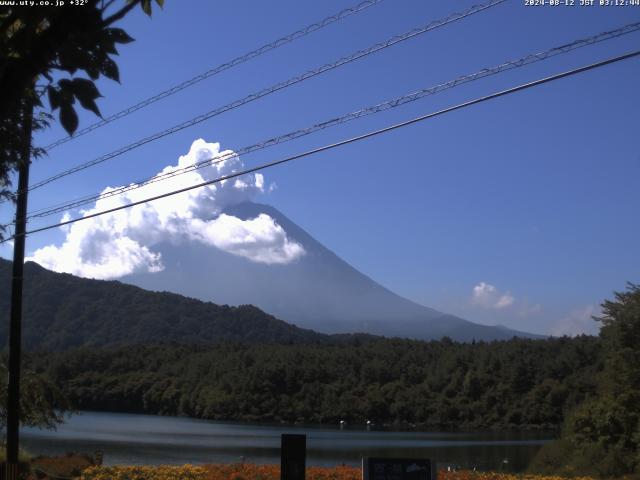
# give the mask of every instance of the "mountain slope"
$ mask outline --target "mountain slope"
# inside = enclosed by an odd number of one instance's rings
[[[25,266],[23,345],[30,350],[61,350],[77,347],[107,346],[171,342],[207,344],[225,341],[257,343],[329,343],[330,337],[290,325],[273,317],[250,305],[237,307],[221,306],[170,293],[151,292],[115,281],[92,280],[49,271],[32,262],[27,262]],[[0,321],[0,342],[5,343],[8,335],[10,296],[11,262],[0,259]]]
[[[264,265],[194,242],[180,246],[169,244],[156,245],[154,249],[161,252],[165,268],[162,272],[137,274],[123,277],[122,281],[152,290],[170,291],[217,303],[234,305],[250,303],[292,324],[326,333],[366,332],[371,334],[422,339],[439,339],[445,335],[460,341],[507,339],[517,336],[533,338],[537,336],[500,327],[479,325],[412,302],[395,294],[353,268],[272,206],[247,202],[229,208],[224,212],[244,220],[257,217],[261,213],[269,214],[287,233],[288,237],[300,243],[307,253],[300,259],[288,265]]]

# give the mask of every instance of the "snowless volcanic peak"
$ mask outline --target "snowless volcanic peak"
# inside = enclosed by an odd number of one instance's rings
[[[529,334],[499,327],[479,325],[412,302],[390,291],[355,269],[317,241],[301,228],[272,206],[250,202],[243,202],[224,209],[221,214],[247,221],[264,216],[269,218],[284,231],[288,240],[293,244],[299,245],[304,254],[289,262],[273,263],[259,262],[196,242],[191,243],[188,249],[168,242],[155,246],[162,255],[164,269],[158,272],[129,275],[121,280],[152,290],[166,290],[217,303],[234,305],[253,304],[283,320],[298,326],[326,333],[366,332],[374,334],[422,339],[439,339],[446,335],[459,341],[505,339],[515,336],[534,337]]]

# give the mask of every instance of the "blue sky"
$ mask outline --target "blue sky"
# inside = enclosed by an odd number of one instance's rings
[[[636,218],[640,203],[639,94],[640,60],[634,59],[450,114],[385,135],[264,172],[266,184],[278,187],[254,199],[275,206],[349,263],[392,290],[415,301],[480,323],[497,324],[539,333],[594,331],[589,316],[597,312],[598,304],[629,281],[640,282],[640,223]],[[198,137],[233,149],[519,57],[640,20],[640,7],[527,7],[522,0],[511,1],[307,81],[153,143],[101,165],[32,192],[29,207],[35,209],[138,180],[175,163]],[[137,41],[120,47],[121,84],[101,80],[99,109],[108,115],[263,44],[354,4],[347,1],[170,1],[150,19],[137,10],[121,24]],[[52,150],[49,157],[33,164],[32,183],[238,98],[473,4],[467,1],[386,0],[361,13],[205,81],[151,107]],[[403,107],[241,158],[248,167],[378,128],[501,89],[639,48],[640,33],[634,33],[530,66],[462,86]],[[27,252],[64,241],[64,231],[54,230],[28,238]],[[43,146],[63,135],[57,125],[35,138]],[[81,114],[81,127],[96,121],[91,113]],[[12,217],[7,204],[0,206],[0,220]],[[52,217],[32,223],[33,228],[61,218]],[[8,258],[11,249],[4,245],[0,254]]]

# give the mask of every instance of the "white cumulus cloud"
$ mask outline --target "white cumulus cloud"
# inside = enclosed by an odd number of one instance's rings
[[[566,316],[557,321],[550,329],[550,333],[554,336],[574,336],[582,334],[593,335],[597,335],[599,331],[599,324],[592,317],[601,315],[601,311],[598,307],[591,305],[573,310]]]
[[[37,249],[29,259],[53,270],[93,278],[110,279],[141,271],[156,272],[163,269],[161,254],[154,250],[154,246],[162,242],[177,244],[193,241],[202,243],[255,262],[269,264],[287,264],[299,258],[305,253],[303,246],[288,237],[283,228],[272,218],[265,214],[246,220],[222,213],[226,207],[241,203],[264,191],[264,177],[258,173],[242,176],[115,212],[74,223],[64,228],[65,240],[60,246],[52,245]],[[105,196],[119,187],[104,189],[101,197],[90,210],[80,211],[83,216],[120,206],[231,174],[242,170],[243,165],[239,157],[229,150],[221,152],[219,143],[208,143],[199,138],[192,144],[189,153],[180,157],[177,165],[164,168],[158,175],[165,175],[204,161],[209,161],[206,167],[160,181],[146,184],[121,195]],[[63,220],[70,217],[65,213]]]
[[[474,305],[486,308],[501,309],[507,308],[514,304],[515,299],[510,292],[502,293],[494,286],[485,282],[481,282],[473,287],[471,302]]]

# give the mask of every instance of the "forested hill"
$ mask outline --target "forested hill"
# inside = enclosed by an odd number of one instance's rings
[[[115,281],[92,280],[49,271],[32,262],[26,262],[25,267],[23,345],[28,350],[62,350],[70,348],[174,342],[201,344],[225,341],[239,341],[253,343],[325,343],[336,340],[329,336],[293,326],[249,305],[236,307],[221,306],[169,293],[151,292]],[[9,319],[10,297],[11,262],[0,259],[0,318]],[[0,343],[6,345],[9,321],[1,321],[0,326]]]
[[[592,337],[579,337],[574,339],[520,340],[485,343],[426,342],[392,339],[372,339],[366,342],[351,341],[347,344],[317,345],[264,345],[220,344],[213,346],[187,346],[173,345],[76,350],[45,355],[31,355],[26,363],[61,387],[78,409],[177,415],[223,420],[335,423],[342,420],[361,425],[367,418],[377,423],[399,423],[448,428],[558,427],[568,413],[595,391],[597,373],[602,368],[600,339]]]

